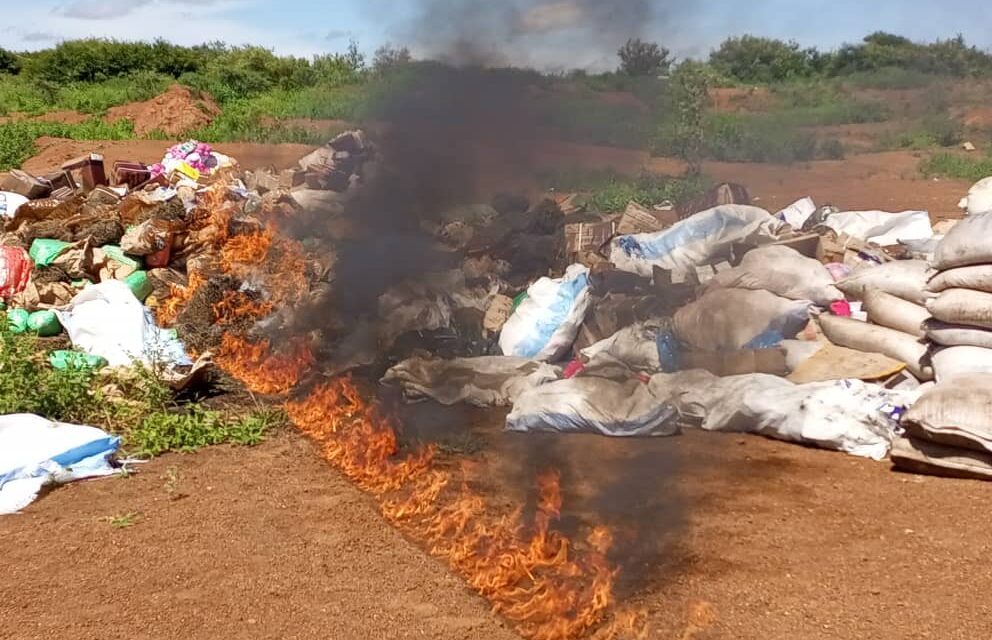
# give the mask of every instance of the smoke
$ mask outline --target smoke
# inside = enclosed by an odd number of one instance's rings
[[[484,64],[489,66],[532,65],[567,67],[601,66],[615,61],[616,51],[628,38],[641,36],[657,20],[666,18],[679,3],[644,0],[514,0],[507,2],[488,2],[484,0],[423,0],[418,6],[415,18],[398,29],[401,38],[425,56],[455,64]]]

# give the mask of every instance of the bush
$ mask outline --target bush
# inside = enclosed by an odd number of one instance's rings
[[[847,75],[876,70],[897,68],[930,75],[949,75],[962,77],[986,74],[992,71],[992,55],[966,44],[962,36],[927,44],[915,43],[904,37],[882,32],[877,32],[865,37],[861,43],[856,45],[846,45],[829,57],[828,71],[834,75]]]
[[[5,49],[0,48],[0,73],[10,74],[14,75],[20,73],[21,69],[21,60],[19,56]]]
[[[814,160],[817,156],[817,139],[815,135],[795,127],[784,126],[776,117],[764,115],[722,114],[712,114],[706,118],[704,145],[706,155],[712,159],[731,162],[762,162],[787,163]]]
[[[709,62],[719,72],[746,83],[770,83],[810,77],[820,69],[821,58],[815,49],[801,49],[798,43],[746,35],[738,38],[731,38],[723,42],[719,48],[710,55]]]
[[[654,43],[645,42],[639,39],[630,39],[617,51],[621,61],[620,66],[621,72],[630,76],[657,76],[667,72],[672,63],[669,50]]]

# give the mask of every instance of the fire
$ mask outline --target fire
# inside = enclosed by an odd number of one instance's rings
[[[246,293],[238,291],[225,291],[221,301],[213,305],[213,311],[217,324],[223,326],[234,324],[242,320],[253,320],[264,317],[272,312],[274,308],[272,302],[252,300]]]
[[[170,285],[170,296],[162,301],[156,311],[156,318],[159,324],[166,326],[173,324],[182,310],[199,288],[205,284],[207,280],[195,272],[190,272],[187,286]]]
[[[225,272],[233,273],[237,265],[258,265],[265,261],[272,246],[273,238],[271,230],[267,229],[254,233],[232,237],[225,243],[221,251],[221,264]]]
[[[251,391],[267,395],[284,394],[294,387],[313,362],[313,357],[306,345],[301,342],[294,343],[284,353],[272,353],[269,341],[253,342],[226,332],[222,338],[215,360],[220,367],[243,382]]]
[[[521,510],[510,514],[492,514],[483,498],[462,483],[458,491],[449,490],[455,483],[451,471],[435,467],[433,447],[400,456],[395,430],[349,379],[340,379],[315,389],[305,400],[287,403],[287,412],[296,426],[320,445],[322,456],[358,485],[378,498],[385,518],[428,547],[431,554],[446,561],[472,588],[492,602],[494,610],[513,622],[521,635],[534,640],[566,640],[583,636],[604,622],[612,602],[612,590],[617,571],[609,566],[606,556],[613,541],[605,528],[593,528],[581,549],[553,528],[563,508],[559,473],[549,470],[538,478],[538,498],[531,524],[527,524]],[[638,625],[628,618],[602,628],[595,636],[604,640],[628,634]]]

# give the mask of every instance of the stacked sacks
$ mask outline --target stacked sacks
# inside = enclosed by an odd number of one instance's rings
[[[926,294],[926,283],[929,266],[924,260],[907,260],[890,262],[874,267],[863,267],[838,283],[838,288],[851,298],[861,300],[867,313],[868,323],[849,318],[823,315],[819,320],[822,331],[831,343],[859,351],[879,353],[905,363],[909,371],[920,380],[932,380],[933,372],[927,361],[928,350],[922,339],[924,335],[923,326],[930,318],[930,313],[924,305]]]
[[[907,434],[893,444],[892,458],[895,466],[904,470],[960,477],[992,479],[992,240],[988,240],[992,225],[992,213],[974,213],[958,223],[945,237],[937,248],[933,263],[935,271],[927,285],[927,308],[933,317],[925,325],[925,333],[931,344],[931,356],[937,384],[916,403],[902,420]]]
[[[927,292],[931,297],[926,304],[933,319],[926,324],[926,336],[933,342],[932,358],[938,383],[966,374],[992,372],[992,242],[989,238],[992,231],[992,212],[970,215],[955,226],[938,246],[933,265],[936,272],[927,285]]]

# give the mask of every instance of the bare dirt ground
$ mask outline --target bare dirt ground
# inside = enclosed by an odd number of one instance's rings
[[[129,478],[94,481],[58,489],[19,515],[0,520],[6,567],[0,582],[0,637],[203,638],[515,638],[462,583],[379,518],[371,501],[319,461],[309,444],[289,431],[254,449],[219,448],[193,455],[162,457]],[[566,517],[571,489],[607,483],[622,465],[632,481],[625,498],[634,509],[643,504],[640,534],[657,543],[658,556],[628,570],[637,577],[623,601],[648,610],[656,638],[813,640],[822,638],[945,639],[986,637],[991,630],[992,599],[981,586],[989,583],[987,516],[992,500],[985,483],[896,475],[888,465],[751,437],[692,433],[656,441],[605,442],[584,437],[564,439],[555,456],[584,474],[564,483]],[[714,614],[696,635],[685,634],[692,612],[702,604]],[[108,518],[129,513],[139,514],[133,527],[114,529]],[[164,475],[176,468],[178,500],[171,500]],[[510,469],[520,461],[482,461]]]
[[[155,131],[160,131],[170,136],[177,136],[207,125],[222,111],[208,95],[196,95],[189,89],[175,83],[163,93],[147,101],[127,104],[109,109],[104,119],[109,123],[122,119],[133,121],[136,135],[143,136]]]

